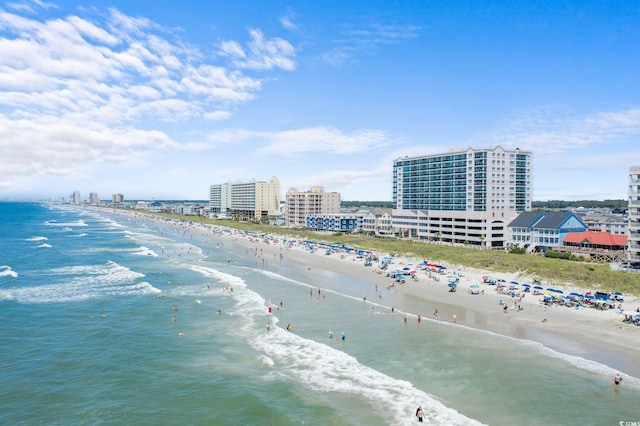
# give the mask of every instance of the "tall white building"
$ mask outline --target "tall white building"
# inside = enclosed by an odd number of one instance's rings
[[[311,215],[315,216],[322,215],[331,215],[340,213],[340,203],[341,197],[339,193],[335,192],[324,192],[323,187],[317,186],[312,186],[309,191],[301,192],[294,188],[289,189],[286,194],[286,205],[284,213],[285,226],[297,226],[304,227],[306,223],[306,216]]]
[[[273,176],[270,182],[258,181],[254,179],[246,183],[233,183],[215,184],[210,186],[210,214],[213,216],[219,216],[249,219],[263,219],[270,215],[278,215],[280,206],[280,184],[278,178]]]
[[[89,196],[89,204],[94,205],[99,205],[100,203],[100,199],[97,193],[93,192],[91,192]]]
[[[640,263],[640,166],[635,166],[629,168],[628,211],[628,216],[629,224],[628,229],[629,233],[627,249],[628,247],[628,262],[637,264]]]
[[[531,152],[504,149],[497,145],[494,149],[460,149],[441,154],[399,158],[393,163],[393,227],[397,235],[453,243],[480,245],[491,248],[503,247],[506,241],[506,225],[519,213],[531,209]]]
[[[71,204],[73,204],[78,205],[82,203],[81,195],[79,191],[75,191],[71,194],[70,199]]]

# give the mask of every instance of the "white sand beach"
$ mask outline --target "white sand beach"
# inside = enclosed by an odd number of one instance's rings
[[[446,276],[438,276],[439,280],[430,279],[427,271],[417,270],[418,281],[407,279],[404,284],[399,284],[393,279],[375,272],[376,266],[364,266],[364,261],[351,253],[325,255],[324,249],[311,253],[300,244],[285,248],[282,242],[246,236],[240,233],[218,235],[224,242],[260,251],[262,257],[268,263],[280,258],[280,254],[290,262],[298,263],[301,270],[306,270],[311,283],[317,269],[328,270],[370,283],[372,287],[386,290],[388,285],[395,284],[388,290],[396,294],[394,310],[407,313],[410,321],[416,321],[419,314],[424,320],[446,321],[453,324],[453,316],[456,315],[456,326],[471,327],[516,338],[535,341],[563,353],[597,360],[615,367],[619,364],[630,374],[640,377],[640,367],[637,363],[638,348],[640,348],[640,327],[622,323],[623,316],[614,310],[601,311],[591,308],[571,308],[560,306],[544,306],[541,302],[542,296],[525,293],[520,303],[522,310],[517,311],[510,296],[497,293],[496,286],[482,283],[483,276],[491,276],[504,279],[508,283],[512,281],[525,282],[527,278],[512,274],[500,274],[447,264],[447,271],[457,271],[462,275],[456,292],[449,292]],[[406,266],[414,267],[423,260],[396,257],[388,269],[401,269]],[[626,312],[634,311],[640,304],[638,298],[626,296],[622,306]],[[581,289],[567,285],[562,288],[565,294],[574,291],[584,293],[590,289]],[[469,294],[468,289],[476,282],[483,294]],[[386,298],[374,301],[391,309]],[[507,304],[506,314],[500,302]],[[437,318],[433,315],[437,308]]]
[[[216,241],[241,247],[259,259],[267,270],[270,263],[286,261],[307,278],[310,284],[322,287],[322,280],[316,279],[318,270],[330,271],[370,284],[372,295],[375,289],[380,289],[381,300],[368,299],[380,309],[391,309],[407,315],[408,321],[416,321],[419,314],[423,321],[443,321],[459,327],[469,327],[521,339],[531,340],[563,353],[598,361],[640,378],[640,365],[636,362],[640,343],[640,327],[622,323],[623,315],[613,309],[603,311],[590,308],[572,308],[561,306],[543,306],[542,296],[531,293],[521,293],[521,300],[496,292],[496,286],[483,283],[483,276],[490,276],[510,282],[531,282],[530,277],[478,270],[457,265],[444,265],[448,274],[455,271],[461,275],[456,292],[450,292],[446,275],[436,275],[416,268],[423,259],[395,257],[387,270],[407,268],[417,269],[416,280],[408,279],[401,285],[384,273],[376,273],[377,263],[365,267],[364,260],[345,252],[326,255],[324,250],[309,251],[303,242],[276,236],[266,238],[230,229],[214,232],[214,227],[197,224],[189,225],[175,223],[210,242]],[[634,312],[640,305],[640,299],[626,295],[621,308],[628,313]],[[568,284],[560,288],[567,294],[573,291],[583,293],[590,290],[577,288]],[[481,294],[470,294],[468,288],[477,283]],[[389,297],[382,297],[385,291],[393,294],[393,307],[389,302]],[[158,217],[158,221],[167,222]]]

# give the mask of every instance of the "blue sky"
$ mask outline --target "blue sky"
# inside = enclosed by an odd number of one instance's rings
[[[4,3],[0,11],[0,198],[68,196],[72,191],[97,192],[104,200],[119,192],[129,199],[207,199],[209,184],[279,177],[283,193],[292,186],[303,191],[314,185],[342,193],[342,200],[390,200],[393,158],[430,154],[457,148],[517,148],[533,151],[533,200],[627,198],[628,167],[640,164],[640,3],[636,1],[565,1],[561,2],[463,1],[132,1],[52,2],[41,0],[17,0]]]

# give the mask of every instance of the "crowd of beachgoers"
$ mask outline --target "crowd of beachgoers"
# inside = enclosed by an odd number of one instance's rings
[[[372,289],[385,289],[397,295],[395,306],[385,305],[391,298],[380,300],[380,309],[385,309],[406,312],[409,318],[427,318],[485,330],[517,338],[532,339],[562,351],[572,352],[577,347],[593,347],[603,354],[607,353],[623,358],[631,358],[630,351],[636,350],[640,343],[640,301],[633,295],[602,293],[593,289],[579,288],[571,283],[553,284],[535,281],[523,271],[509,273],[474,269],[467,266],[441,262],[436,259],[415,259],[398,253],[381,253],[334,244],[323,243],[292,236],[251,232],[222,226],[165,218],[148,214],[119,212],[123,214],[139,214],[143,220],[155,221],[193,235],[194,241],[198,235],[209,243],[215,240],[250,250],[259,248],[264,268],[270,268],[269,261],[286,261],[292,266],[298,265],[313,281],[316,269],[322,269],[344,275],[371,284]]]

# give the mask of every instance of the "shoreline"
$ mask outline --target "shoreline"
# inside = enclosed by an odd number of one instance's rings
[[[373,273],[377,266],[364,266],[364,261],[346,253],[342,259],[339,254],[325,255],[321,250],[311,254],[299,244],[288,247],[283,244],[284,237],[274,235],[272,239],[265,239],[230,228],[199,224],[190,224],[145,214],[144,219],[153,221],[161,225],[172,225],[184,228],[210,241],[215,240],[245,249],[258,250],[265,270],[269,270],[270,263],[285,261],[304,275],[316,286],[322,287],[322,283],[313,271],[318,269],[340,274],[370,285],[372,293],[374,289],[380,289],[385,296],[378,300],[368,300],[387,309],[406,313],[414,322],[419,314],[424,319],[444,322],[518,339],[536,342],[554,351],[595,361],[619,370],[621,374],[640,378],[640,366],[637,362],[637,349],[640,345],[640,327],[621,323],[622,315],[612,310],[601,311],[590,308],[577,309],[557,306],[543,307],[540,301],[541,297],[527,292],[521,302],[522,311],[515,310],[509,297],[497,293],[494,286],[482,283],[482,275],[504,278],[507,282],[528,279],[517,274],[497,274],[461,266],[447,265],[449,271],[459,270],[462,274],[456,293],[448,292],[446,274],[438,281],[431,280],[425,271],[417,270],[418,281],[408,280],[403,284],[388,289],[393,297],[386,296],[387,286],[395,281],[384,274]],[[401,268],[410,265],[414,267],[423,260],[397,257],[388,269]],[[634,311],[640,304],[639,299],[625,295],[623,306],[626,312]],[[483,294],[473,295],[468,292],[468,287],[474,283],[479,284]],[[584,290],[569,286],[561,286],[565,293]],[[501,299],[509,304],[506,314],[499,303]],[[433,313],[436,308],[438,313],[436,319]],[[136,213],[115,212],[128,215]],[[391,306],[388,299],[394,301]],[[216,231],[223,228],[225,232]]]
[[[541,307],[540,297],[528,293],[521,302],[522,311],[518,312],[509,306],[506,315],[498,302],[507,296],[497,294],[492,286],[480,283],[482,275],[490,275],[481,271],[465,268],[456,293],[448,292],[446,277],[437,282],[429,279],[423,271],[418,272],[418,281],[407,280],[405,284],[396,285],[389,290],[394,293],[395,310],[406,313],[415,321],[418,314],[423,318],[454,324],[452,315],[456,314],[456,324],[513,338],[537,342],[555,351],[596,361],[640,379],[640,367],[637,363],[637,349],[640,345],[640,327],[620,323],[621,316],[612,310],[602,311],[586,308],[576,309],[564,307]],[[367,283],[373,288],[385,289],[393,280],[382,274],[372,273],[373,267],[365,267],[363,261],[354,261],[347,254],[343,260],[336,254],[327,256],[317,251],[312,254],[300,248],[285,249],[280,245],[269,244],[257,239],[251,241],[239,233],[232,235],[217,235],[227,243],[253,249],[257,247],[262,250],[262,258],[267,259],[265,269],[269,269],[269,259],[283,254],[284,259],[298,267],[300,271],[307,270],[313,283],[313,269],[323,269]],[[466,291],[473,282],[478,283],[485,294],[473,295]],[[630,310],[640,304],[637,299],[625,299],[623,306]],[[386,296],[380,300],[370,301],[391,310]],[[396,259],[404,265],[417,262],[400,257]],[[438,317],[434,319],[433,312],[438,308]],[[505,279],[512,278],[510,274],[504,274]]]

